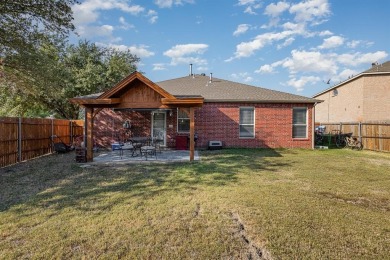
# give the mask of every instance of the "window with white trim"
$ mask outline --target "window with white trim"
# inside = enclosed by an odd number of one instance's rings
[[[190,119],[188,115],[183,111],[179,109],[178,108],[177,126],[178,132],[186,133],[190,132]]]
[[[255,136],[255,132],[254,130],[255,126],[254,107],[240,107],[240,111],[239,128],[239,137],[242,138],[254,138]]]
[[[297,108],[293,108],[293,113],[292,132],[292,137],[295,138],[307,138],[307,108],[305,107],[295,107]]]

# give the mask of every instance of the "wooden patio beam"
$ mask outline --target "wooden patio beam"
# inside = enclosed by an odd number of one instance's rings
[[[85,116],[86,123],[85,121],[86,127],[86,152],[86,158],[87,162],[89,162],[93,161],[93,124],[94,118],[93,113],[94,115],[94,109],[92,108],[87,107],[85,111],[86,115]]]
[[[190,161],[194,161],[194,150],[195,144],[194,146],[195,140],[194,141],[195,126],[195,119],[194,112],[195,108],[194,107],[190,107],[190,116],[189,114],[190,120]]]
[[[70,102],[81,105],[85,106],[98,105],[114,105],[122,103],[120,98],[114,98],[96,99],[87,99],[77,98],[73,98],[68,100],[70,101]]]

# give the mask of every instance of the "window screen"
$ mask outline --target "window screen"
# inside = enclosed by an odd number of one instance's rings
[[[190,131],[190,119],[188,115],[184,111],[178,110],[178,116],[177,120],[178,132],[186,132],[186,133]]]
[[[307,108],[293,108],[293,120],[292,137],[295,138],[307,138]]]
[[[248,138],[252,138],[255,136],[254,131],[254,108],[252,107],[244,107],[240,109],[239,134],[240,137]]]

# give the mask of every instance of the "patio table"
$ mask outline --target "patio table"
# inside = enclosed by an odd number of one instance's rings
[[[141,144],[141,146],[144,146],[150,143],[151,139],[150,137],[132,137],[128,139],[130,140],[129,141],[133,143],[134,147],[135,145],[136,144]]]
[[[130,143],[131,142],[135,149],[139,149],[139,151],[142,146],[146,146],[150,144],[151,138],[149,137],[141,137],[137,136],[139,137],[133,137],[129,138]],[[141,151],[140,152],[141,154]]]

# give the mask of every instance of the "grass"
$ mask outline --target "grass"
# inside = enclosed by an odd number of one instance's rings
[[[198,259],[257,259],[261,257],[268,259],[316,259],[320,258],[339,259],[387,259],[390,246],[390,154],[365,151],[337,150],[302,150],[233,149],[201,153],[201,162],[189,163],[98,165],[83,168],[73,162],[74,154],[55,155],[0,169],[0,259],[28,258],[86,258],[117,259],[121,258]]]

